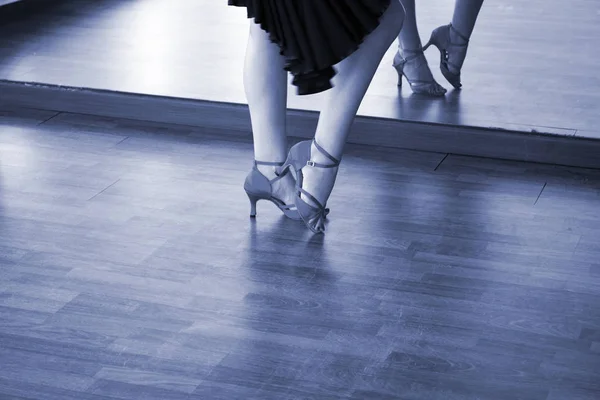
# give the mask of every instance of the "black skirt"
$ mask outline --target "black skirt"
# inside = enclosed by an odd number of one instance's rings
[[[299,95],[307,95],[322,92],[332,87],[331,80],[336,73],[333,66],[352,54],[369,34],[377,28],[381,17],[390,5],[390,0],[227,0],[230,6],[246,7],[248,18],[253,18],[269,35],[271,41],[279,46],[281,55],[285,57],[285,69],[294,76],[293,85],[297,86]]]

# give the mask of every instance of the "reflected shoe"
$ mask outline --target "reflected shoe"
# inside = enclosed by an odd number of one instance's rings
[[[422,50],[403,50],[404,53],[413,53],[405,59],[401,54],[399,50],[394,57],[393,66],[398,72],[398,86],[402,87],[402,77],[406,78],[410,86],[413,93],[437,97],[445,96],[446,89],[436,82],[432,75]],[[432,78],[425,80],[411,79],[406,72],[408,64],[413,68],[413,71],[420,72],[418,71],[425,68],[427,69],[426,74]]]
[[[437,47],[440,52],[440,67],[441,71],[444,76],[452,86],[459,90],[462,86],[461,81],[460,71],[466,57],[469,39],[455,29],[451,24],[436,28],[432,33],[429,42],[423,48],[424,51],[431,45]],[[464,41],[462,43],[454,43],[451,39],[451,32]]]
[[[275,178],[270,180],[258,170],[257,165],[268,165],[280,167],[285,163],[255,161],[252,169],[245,179],[244,185],[244,189],[250,201],[251,208],[250,213],[250,217],[256,217],[256,205],[259,200],[268,200],[277,206],[283,213],[287,217],[291,219],[297,220],[301,219],[295,204],[285,204],[285,202],[273,196],[273,191],[272,184],[285,176],[289,170],[284,171]]]
[[[302,170],[307,167],[316,168],[337,168],[341,162],[325,151],[314,139],[298,143],[291,148],[286,161],[280,172],[293,168],[296,174],[296,196],[295,201],[298,212],[305,224],[313,233],[323,233],[325,229],[324,222],[329,211],[325,204],[321,204],[313,195],[302,188],[303,178]],[[322,164],[311,161],[311,144],[314,143],[318,151],[332,161],[332,164]],[[306,196],[314,205],[309,204],[302,199],[301,195]]]

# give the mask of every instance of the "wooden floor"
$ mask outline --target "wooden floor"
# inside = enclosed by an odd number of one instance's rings
[[[173,2],[157,0],[56,1],[57,5],[38,15],[6,21],[0,28],[0,79],[23,81],[238,103],[245,103],[242,81],[242,68],[247,37],[247,22],[244,10],[226,6],[227,0],[180,0]],[[567,2],[540,0],[507,3],[500,0],[486,0],[469,47],[469,55],[463,70],[464,91],[450,91],[445,98],[435,100],[412,95],[407,85],[400,93],[396,86],[397,76],[391,64],[395,49],[389,48],[358,114],[404,120],[541,132],[600,138],[600,77],[600,61],[593,38],[600,37],[598,0],[575,0]],[[418,17],[421,35],[426,40],[432,29],[450,21],[454,2],[446,0],[419,2]],[[299,98],[291,88],[289,103],[291,108],[317,110],[321,108],[325,94]],[[448,88],[438,68],[438,53],[433,49],[426,53],[435,76]]]
[[[598,400],[600,389],[600,171],[349,145],[329,205],[332,210],[325,237],[313,237],[300,222],[285,219],[273,205],[259,203],[257,220],[251,221],[242,183],[252,161],[252,143],[219,131],[33,110],[0,111],[0,398],[8,400],[251,399]]]

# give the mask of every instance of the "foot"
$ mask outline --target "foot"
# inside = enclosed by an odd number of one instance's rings
[[[455,74],[459,74],[465,59],[466,55],[466,47],[468,43],[468,38],[467,38],[459,32],[451,25],[449,32],[450,42],[454,45],[459,46],[465,49],[464,51],[449,52],[448,69],[451,73]]]
[[[282,201],[287,205],[294,204],[295,192],[295,179],[289,171],[286,175],[272,183],[272,196]],[[276,171],[277,167],[262,165],[258,165],[257,168],[267,179],[271,180],[277,177]]]
[[[429,82],[426,84],[420,83],[417,85],[426,85],[429,93],[434,95],[439,94],[446,94],[446,89],[439,85],[435,80],[424,55],[422,52],[413,50],[404,50],[400,49],[398,53],[402,59],[407,60],[404,65],[403,70],[406,77],[409,82]]]
[[[445,96],[446,90],[435,81],[422,50],[405,50],[399,49],[394,58],[393,66],[397,69],[399,77],[398,85],[401,86],[403,77],[407,78],[413,93],[427,95],[437,97]]]
[[[303,177],[302,188],[314,197],[323,205],[325,205],[333,189],[337,175],[338,168],[320,168],[305,166],[302,170]],[[332,161],[320,152],[315,146],[314,141],[311,145],[311,161],[320,164],[330,165]],[[318,207],[318,205],[307,196],[301,193],[301,199],[313,207]]]

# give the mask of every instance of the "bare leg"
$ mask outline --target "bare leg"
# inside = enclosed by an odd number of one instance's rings
[[[405,17],[398,37],[399,47],[403,49],[412,50],[420,49],[422,45],[418,30],[416,18],[416,9],[415,0],[399,0],[405,11]]]
[[[453,44],[467,44],[467,39],[471,37],[478,15],[483,3],[483,0],[456,0],[452,21],[452,25],[455,29],[450,29],[450,39]],[[456,55],[451,55],[452,61],[448,66],[448,69],[455,74],[459,73],[460,69],[464,63],[464,59],[466,56],[466,50]]]
[[[454,12],[452,20],[452,24],[456,30],[469,39],[472,34],[478,15],[484,0],[456,0]],[[454,40],[456,38],[452,36],[453,42],[460,43]],[[462,41],[464,40],[460,39],[458,40]]]
[[[284,60],[280,53],[279,47],[270,41],[267,33],[251,19],[244,68],[244,86],[250,113],[253,135],[255,159],[260,161],[277,162],[282,162],[286,159],[287,151],[286,118],[287,98],[287,73],[284,69]],[[293,194],[294,180],[290,174],[273,184],[273,194],[287,204],[293,204]],[[259,165],[258,169],[269,179],[274,179],[276,167]]]
[[[400,0],[406,15],[398,39],[399,46],[398,53],[394,59],[394,67],[403,64],[402,70],[410,82],[413,82],[411,86],[413,92],[434,95],[442,95],[447,91],[435,81],[425,57],[419,54],[422,45],[417,26],[415,0]],[[407,60],[403,63],[402,59]]]
[[[382,18],[379,27],[367,37],[356,52],[338,64],[338,73],[334,78],[334,87],[327,92],[328,97],[319,118],[315,136],[315,140],[329,153],[337,159],[341,159],[345,143],[355,116],[371,81],[383,57],[400,31],[404,17],[404,10],[398,1],[392,1],[390,6]],[[303,188],[324,204],[332,191],[337,173],[337,168],[303,168],[304,177]],[[313,144],[311,150],[311,160],[318,163],[331,164],[330,160],[322,155]],[[302,199],[310,204],[310,200],[302,194]]]

